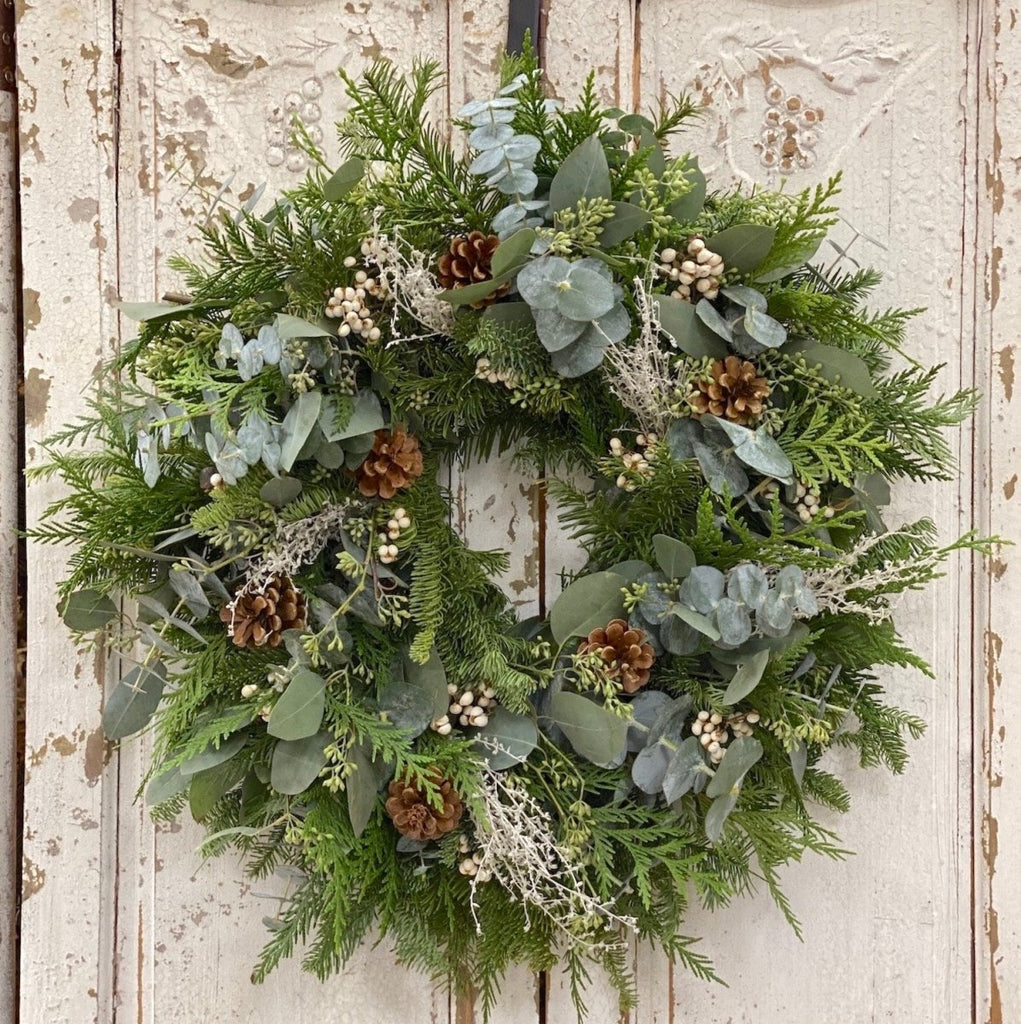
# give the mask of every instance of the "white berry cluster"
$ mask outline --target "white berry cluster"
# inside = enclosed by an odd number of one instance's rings
[[[652,471],[650,462],[653,457],[651,450],[658,441],[658,436],[653,433],[637,435],[635,444],[639,448],[644,449],[644,452],[627,450],[619,437],[612,437],[609,443],[610,455],[621,462],[624,470],[617,476],[616,486],[631,493],[637,486],[636,476],[648,476]]]
[[[796,503],[794,507],[795,512],[803,523],[808,523],[820,515],[824,518],[832,518],[836,510],[830,505],[821,506],[819,488],[807,485],[799,481],[795,486]]]
[[[267,683],[269,688],[278,693],[282,693],[285,688],[290,677],[288,670],[281,666],[272,666],[267,673]],[[248,683],[241,687],[240,692],[242,699],[249,699],[262,691],[259,685],[254,683]],[[267,719],[271,708],[267,707],[260,710],[260,714],[264,713]]]
[[[516,388],[516,380],[513,374],[507,371],[499,372],[493,369],[490,359],[481,356],[476,362],[475,377],[490,383],[502,383],[509,389]]]
[[[753,726],[761,720],[759,714],[753,711],[735,714],[725,720],[721,714],[704,710],[699,712],[691,727],[692,733],[697,736],[714,764],[720,764],[726,752],[725,746],[731,738],[731,733],[735,737],[751,736]]]
[[[472,852],[470,844],[466,837],[462,835],[459,840],[459,853],[466,855],[459,862],[458,870],[462,875],[473,878],[478,882],[485,882],[491,879],[493,873],[487,868],[482,868],[481,865],[484,858],[481,851]]]
[[[704,240],[696,236],[688,242],[684,251],[680,252],[674,248],[663,249],[658,255],[659,262],[658,275],[678,284],[671,295],[689,301],[696,301],[700,298],[715,299],[719,293],[719,289],[725,270],[722,256],[708,249]]]
[[[481,728],[488,724],[490,711],[497,706],[495,690],[488,686],[483,686],[477,693],[471,689],[460,692],[455,684],[451,683],[447,688],[449,697],[453,698],[447,714],[435,719],[430,723],[430,727],[441,735],[447,735],[451,732],[454,721],[465,727]]]
[[[354,334],[370,342],[377,342],[381,335],[380,329],[376,326],[368,300],[384,298],[385,288],[377,279],[373,278],[363,269],[358,269],[354,275],[354,286],[338,286],[329,297],[326,308],[326,317],[343,320],[337,331],[338,336],[345,337]],[[347,256],[344,261],[345,268],[352,269],[358,264],[355,256]]]
[[[382,564],[390,564],[397,560],[399,553],[399,548],[395,542],[400,539],[402,532],[408,530],[411,526],[411,519],[406,510],[402,507],[394,510],[386,525],[386,530],[379,533],[380,544],[377,549],[377,556]]]

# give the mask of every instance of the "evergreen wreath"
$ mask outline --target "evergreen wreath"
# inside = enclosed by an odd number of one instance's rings
[[[339,969],[374,923],[402,962],[475,990],[488,1017],[509,964],[544,970],[564,961],[581,1015],[589,960],[603,964],[626,1007],[636,1000],[623,936],[634,931],[704,978],[714,973],[683,927],[689,897],[715,909],[761,881],[796,929],[777,871],[807,851],[843,856],[811,807],[848,808],[846,787],[818,763],[830,746],[854,747],[862,764],[900,770],[923,721],[888,704],[876,666],[928,666],[901,641],[890,618],[895,596],[936,579],[949,551],[989,546],[971,535],[941,547],[928,520],[887,530],[880,515],[893,480],[947,480],[954,467],[942,430],[964,421],[977,401],[972,391],[931,398],[938,367],[917,365],[901,349],[911,310],[866,308],[878,273],[812,262],[834,218],[837,180],[804,192],[710,191],[694,157],[673,154],[671,139],[696,112],[681,98],[651,117],[601,107],[591,78],[574,108],[549,99],[532,53],[507,58],[498,95],[463,106],[453,126],[467,137],[456,150],[424,114],[440,71],[422,62],[405,77],[383,62],[346,84],[351,106],[338,128],[346,161],[334,174],[307,138],[316,169],[261,216],[249,205],[205,229],[207,262],[174,261],[190,291],[186,302],[123,305],[140,333],[99,379],[87,415],[49,441],[50,462],[33,476],[59,475],[69,487],[30,535],[73,546],[60,612],[81,641],[116,651],[122,671],[104,706],[104,731],[116,741],[152,725],[156,744],[145,796],[159,820],[189,812],[207,828],[206,854],[239,849],[256,878],[284,868],[296,880],[256,970],[258,980],[302,944],[305,966],[322,978]],[[508,564],[504,552],[470,550],[452,529],[440,465],[508,450],[545,480],[589,559],[541,619],[520,620],[493,581]]]

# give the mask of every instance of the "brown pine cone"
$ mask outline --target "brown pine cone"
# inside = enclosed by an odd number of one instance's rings
[[[606,627],[593,629],[579,647],[578,654],[598,654],[604,663],[606,675],[609,679],[618,681],[624,693],[633,694],[647,684],[655,657],[652,646],[645,641],[645,631],[635,628],[630,628],[624,619],[614,619]]]
[[[438,771],[434,771],[430,780],[438,786],[442,802],[442,811],[430,802],[425,792],[419,789],[409,781],[395,779],[390,783],[385,807],[397,830],[403,835],[413,840],[421,841],[438,839],[454,829],[462,817],[463,805],[459,794],[454,790],[450,781],[442,778]]]
[[[220,620],[229,625],[229,631],[235,646],[257,648],[263,647],[276,648],[282,641],[282,633],[289,629],[303,629],[306,623],[306,600],[287,577],[274,577],[262,593],[245,593],[237,598],[233,608],[228,604],[220,610]]]
[[[491,265],[492,255],[500,240],[497,235],[486,235],[479,231],[473,231],[466,235],[459,235],[451,240],[448,252],[441,255],[438,260],[438,280],[443,289],[455,289],[492,279]],[[507,282],[482,299],[471,304],[471,308],[480,309],[494,302],[509,291],[511,283]]]
[[[697,382],[697,389],[689,396],[688,401],[696,415],[711,414],[745,426],[762,413],[764,400],[769,396],[771,390],[766,379],[758,375],[756,367],[749,361],[743,361],[735,355],[729,355],[723,360],[714,360],[711,369],[711,379]]]
[[[403,426],[397,425],[392,432],[377,429],[372,450],[357,470],[358,487],[360,492],[367,497],[377,496],[384,499],[391,499],[399,490],[409,488],[423,472],[423,458],[417,437],[407,432]]]

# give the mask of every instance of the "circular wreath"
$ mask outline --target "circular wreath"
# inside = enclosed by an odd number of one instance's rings
[[[405,78],[384,62],[347,84],[351,104],[338,132],[347,160],[334,174],[310,145],[317,169],[262,216],[247,207],[206,230],[206,263],[175,262],[190,291],[186,302],[123,306],[142,326],[95,393],[91,414],[53,440],[49,467],[70,485],[34,536],[75,545],[61,603],[67,626],[117,650],[124,668],[104,707],[106,735],[117,741],[153,723],[156,740],[147,798],[160,818],[189,809],[208,828],[207,853],[239,848],[256,876],[286,865],[300,880],[279,916],[255,977],[306,942],[305,965],[322,977],[339,968],[374,922],[404,962],[479,990],[488,1014],[503,971],[514,961],[545,970],[564,958],[581,997],[588,957],[605,964],[625,1003],[634,998],[621,936],[631,929],[705,977],[713,970],[683,930],[689,894],[715,908],[762,879],[786,912],[776,869],[807,851],[842,854],[811,808],[847,809],[846,787],[818,763],[834,744],[899,772],[921,720],[887,703],[876,665],[927,666],[899,638],[890,617],[894,596],[932,581],[951,547],[938,546],[928,521],[886,530],[880,515],[893,479],[946,479],[952,455],[940,432],[969,415],[975,394],[929,398],[938,368],[894,361],[911,312],[864,308],[877,273],[811,262],[833,220],[836,180],[807,192],[710,192],[694,157],[674,154],[671,139],[694,112],[682,99],[650,118],[600,106],[591,80],[573,109],[548,99],[532,57],[508,58],[500,92],[459,111],[457,149],[423,115],[439,71],[424,63]],[[522,621],[492,580],[508,565],[503,552],[471,550],[453,530],[439,467],[509,448],[555,492],[562,520],[589,557],[542,618]]]

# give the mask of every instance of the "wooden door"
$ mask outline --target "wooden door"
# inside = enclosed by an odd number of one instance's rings
[[[547,0],[543,48],[551,80],[561,95],[575,92],[591,66],[607,102],[641,109],[682,90],[696,96],[705,114],[688,141],[718,182],[810,184],[844,167],[844,218],[834,237],[856,259],[888,270],[880,301],[928,308],[911,333],[911,354],[944,363],[943,389],[975,383],[988,396],[975,425],[959,435],[960,479],[941,488],[900,489],[897,508],[905,517],[930,514],[948,539],[970,526],[1016,536],[1019,427],[1010,419],[1020,293],[1011,288],[1021,221],[1020,5],[997,0]],[[439,116],[491,88],[506,31],[505,3],[494,0],[57,0],[19,2],[17,25],[26,464],[40,462],[39,440],[79,410],[88,376],[128,333],[111,304],[118,296],[149,299],[175,286],[164,258],[195,245],[195,225],[216,195],[242,203],[265,181],[271,191],[297,182],[306,164],[287,136],[292,115],[331,150],[332,124],[344,107],[337,66],[356,72],[373,58],[433,57],[449,67],[449,89],[436,106]],[[959,558],[939,585],[903,604],[899,618],[909,641],[934,665],[935,680],[891,673],[886,680],[901,704],[931,723],[904,779],[864,773],[833,757],[857,798],[853,812],[832,823],[856,856],[844,865],[815,861],[790,868],[786,884],[806,938],[802,945],[764,897],[689,922],[731,987],[701,983],[644,948],[634,950],[642,1002],[630,1024],[676,1021],[824,1024],[895,1020],[929,1024],[1021,1021],[1021,865],[1009,837],[1021,823],[1021,747],[1010,709],[1021,707],[1009,668],[1021,658],[1014,598],[1021,595],[1009,555],[982,565]],[[471,1021],[472,1006],[396,966],[386,948],[363,949],[342,975],[321,986],[289,962],[262,988],[248,982],[275,890],[250,885],[234,860],[199,863],[200,829],[189,820],[155,827],[134,796],[148,753],[144,739],[111,749],[98,729],[106,677],[104,664],[74,650],[56,619],[53,591],[65,552],[32,546],[28,553],[28,667],[20,1006],[22,1024],[321,1020],[332,1024]],[[558,571],[578,561],[534,482],[492,466],[453,470],[457,524],[474,544],[509,548],[513,564],[504,584],[522,607],[535,609],[556,591]],[[561,978],[510,977],[494,1024],[559,1024],[575,1019]],[[612,993],[596,981],[589,1000],[591,1024],[618,1021]],[[30,523],[58,491],[40,484],[26,494]]]

